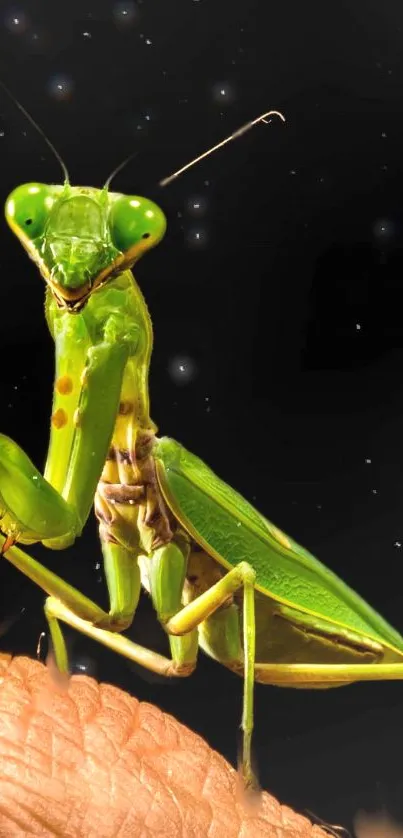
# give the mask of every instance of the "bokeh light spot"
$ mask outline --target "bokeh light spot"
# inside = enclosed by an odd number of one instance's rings
[[[26,32],[29,24],[28,19],[26,15],[23,11],[19,10],[12,10],[6,15],[5,22],[6,27],[9,31],[15,34],[22,34]]]
[[[193,381],[197,374],[197,368],[193,359],[186,355],[182,355],[180,356],[175,356],[169,361],[168,368],[169,374],[174,382],[179,385],[185,385]]]
[[[235,101],[236,95],[234,86],[225,80],[224,82],[219,82],[213,85],[212,92],[213,100],[221,105],[226,104],[231,104]]]
[[[68,101],[72,95],[74,86],[71,77],[64,75],[55,75],[48,81],[48,92],[53,98],[59,101]]]
[[[395,232],[395,225],[393,221],[389,219],[385,218],[383,219],[378,219],[373,223],[372,227],[372,231],[375,238],[380,242],[387,242],[394,236]]]
[[[208,201],[204,196],[196,195],[189,198],[186,203],[186,209],[189,214],[195,217],[202,217],[206,213],[208,206]]]
[[[205,248],[208,244],[209,240],[209,236],[207,230],[201,227],[193,228],[186,231],[185,236],[185,240],[188,247],[196,250]]]
[[[126,2],[120,2],[116,4],[113,9],[113,17],[115,25],[119,28],[123,29],[131,27],[138,20],[139,14],[137,6],[134,2],[130,2],[130,0],[126,0]]]

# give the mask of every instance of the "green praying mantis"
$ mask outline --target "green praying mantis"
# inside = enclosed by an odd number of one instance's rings
[[[111,192],[108,181],[102,189],[71,186],[63,163],[48,140],[64,170],[64,185],[33,183],[17,186],[6,201],[6,219],[46,281],[46,319],[55,344],[55,374],[49,448],[43,476],[16,442],[0,434],[0,500],[3,556],[47,593],[45,608],[57,667],[67,673],[69,660],[60,624],[66,624],[154,672],[170,677],[188,677],[196,667],[198,648],[244,678],[241,767],[246,786],[255,784],[251,755],[254,682],[292,687],[327,688],[360,680],[403,679],[403,637],[328,568],[268,520],[197,457],[172,439],[157,436],[157,429],[150,416],[148,377],[153,338],[151,321],[143,295],[130,270],[140,257],[163,238],[167,222],[161,208],[146,198]],[[63,549],[79,538],[94,503],[110,604],[108,612],[15,545],[40,542],[50,549]],[[147,590],[170,643],[170,658],[132,641],[122,633],[133,621],[142,585]],[[167,179],[164,183],[238,135],[276,112],[270,112],[254,120]]]

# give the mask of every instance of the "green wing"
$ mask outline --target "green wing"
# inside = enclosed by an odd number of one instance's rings
[[[256,572],[256,588],[279,602],[324,619],[328,619],[335,625],[352,630],[403,652],[403,637],[396,631],[356,593],[312,555],[271,523],[240,495],[216,476],[208,466],[174,440],[163,438],[157,440],[153,451],[161,490],[168,505],[182,525],[196,541],[224,566],[229,569],[243,560],[247,560]]]

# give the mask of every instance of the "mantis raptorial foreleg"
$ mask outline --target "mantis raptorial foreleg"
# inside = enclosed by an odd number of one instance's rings
[[[124,370],[130,353],[135,351],[137,337],[136,322],[130,321],[122,326],[120,317],[114,314],[105,316],[98,326],[103,340],[96,346],[87,346],[83,335],[75,328],[74,335],[79,344],[84,344],[80,357],[82,371],[81,382],[75,386],[71,374],[57,377],[48,461],[44,477],[16,442],[0,434],[0,507],[2,511],[2,530],[9,535],[9,541],[28,543],[40,541],[50,548],[60,549],[70,545],[81,532],[90,512],[101,470],[106,457],[117,414]],[[76,394],[76,407],[73,415],[69,415],[67,408],[71,394],[67,386],[67,380]],[[62,435],[67,433],[71,436],[69,457],[65,459],[67,443]],[[90,449],[84,480],[80,467]],[[63,482],[59,481],[62,472]]]

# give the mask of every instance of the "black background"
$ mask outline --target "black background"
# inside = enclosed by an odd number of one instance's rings
[[[200,456],[270,518],[334,569],[403,633],[402,561],[403,429],[403,206],[403,8],[399,2],[283,0],[281,4],[254,0],[145,0],[137,5],[106,2],[0,4],[0,76],[47,133],[66,162],[73,183],[101,186],[112,169],[134,149],[139,155],[115,178],[114,189],[156,199],[168,216],[168,232],[162,244],[138,265],[136,272],[153,317],[155,340],[150,382],[152,414],[162,434],[171,435]],[[327,692],[303,692],[256,686],[256,745],[262,783],[283,802],[349,827],[358,808],[382,808],[402,819],[403,686],[398,682],[360,685]],[[1,431],[16,438],[39,466],[45,461],[54,355],[43,315],[43,287],[37,271],[3,221],[0,227]],[[74,665],[158,704],[207,738],[210,744],[235,762],[242,684],[237,677],[201,656],[199,668],[190,680],[167,686],[132,669],[129,663],[76,636],[69,635]],[[61,173],[45,142],[0,90],[1,196],[24,181],[60,182]],[[2,638],[3,648],[32,655],[44,626],[42,593],[4,562],[1,568],[1,609],[5,620],[22,614]],[[33,547],[32,553],[102,603],[105,595],[94,521],[79,543],[62,555]],[[161,191],[157,181],[271,106],[283,111],[288,122],[259,126]],[[131,635],[142,642],[159,643],[148,601],[143,601]],[[190,208],[203,198],[206,212],[198,216]]]

